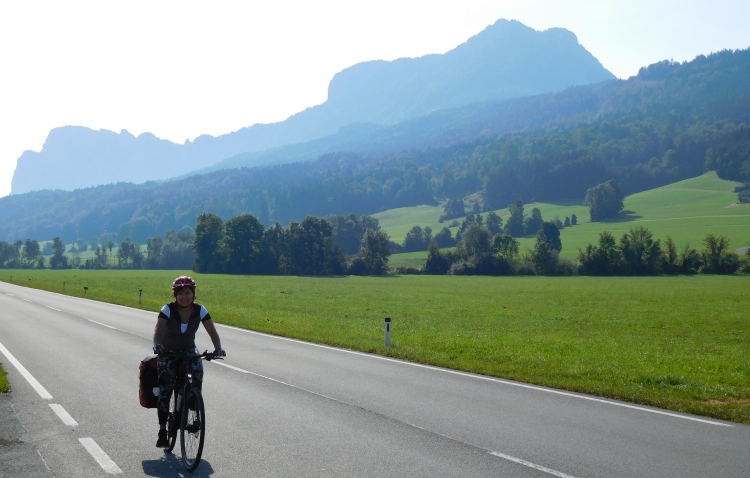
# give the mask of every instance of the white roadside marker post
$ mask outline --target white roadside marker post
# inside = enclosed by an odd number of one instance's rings
[[[386,316],[385,321],[385,346],[389,347],[391,344],[390,334],[391,332],[391,318]]]
[[[66,290],[66,286],[64,281],[63,283],[63,292],[67,291]]]

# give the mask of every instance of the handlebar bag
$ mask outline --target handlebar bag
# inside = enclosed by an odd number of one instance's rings
[[[157,356],[146,356],[141,362],[139,368],[139,400],[142,407],[149,408],[156,408],[159,394],[159,390],[157,366]]]

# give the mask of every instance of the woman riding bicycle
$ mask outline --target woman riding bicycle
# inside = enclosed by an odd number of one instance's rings
[[[217,357],[227,356],[222,347],[218,333],[209,313],[205,307],[194,302],[196,283],[191,277],[181,276],[174,280],[172,287],[172,294],[175,298],[174,302],[164,305],[158,315],[153,341],[153,352],[159,354],[157,368],[160,392],[157,405],[159,428],[157,447],[163,448],[168,447],[167,426],[170,399],[175,383],[177,360],[163,355],[166,352],[186,352],[192,356],[199,356],[195,343],[195,335],[201,323],[209,335],[215,348],[214,353]],[[201,360],[191,360],[189,365],[193,378],[200,388],[203,376],[203,368]]]

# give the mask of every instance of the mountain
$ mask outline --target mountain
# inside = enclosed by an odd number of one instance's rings
[[[516,21],[499,20],[448,53],[385,61],[371,61],[358,64],[337,73],[330,82],[327,101],[298,113],[280,123],[255,125],[218,137],[204,135],[184,144],[176,144],[145,133],[136,137],[124,130],[119,133],[104,130],[96,131],[83,127],[67,126],[52,130],[40,152],[27,151],[19,159],[12,183],[12,194],[45,189],[73,189],[124,181],[138,183],[175,177],[186,171],[197,170],[241,153],[259,151],[295,143],[305,142],[336,134],[340,128],[355,123],[394,124],[438,110],[494,99],[505,99],[561,90],[572,85],[589,84],[615,78],[577,40],[576,36],[568,30],[556,28],[538,32]]]
[[[108,233],[106,240],[132,238],[141,243],[154,234],[194,225],[198,215],[209,210],[225,219],[251,212],[265,225],[303,219],[305,215],[348,214],[371,214],[392,208],[437,203],[447,198],[480,197],[484,208],[499,209],[520,197],[524,202],[582,201],[587,189],[612,178],[620,181],[628,194],[679,181],[713,169],[723,179],[750,181],[750,49],[720,52],[682,63],[664,61],[643,68],[636,77],[568,88],[562,92],[498,101],[494,100],[441,111],[388,127],[354,126],[350,137],[371,135],[372,143],[397,144],[404,137],[419,135],[425,140],[422,148],[382,154],[367,151],[324,154],[315,160],[290,164],[216,171],[170,181],[100,186],[73,191],[40,191],[0,198],[0,240],[47,239],[60,235],[66,242]],[[445,136],[452,138],[447,146],[438,146]],[[501,134],[481,133],[502,130]]]

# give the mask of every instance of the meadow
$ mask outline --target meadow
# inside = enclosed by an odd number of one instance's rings
[[[196,274],[198,301],[206,305],[217,322],[279,335],[418,362],[741,422],[750,423],[750,320],[748,312],[750,278],[743,276],[624,277],[472,277],[448,276],[321,277],[245,276]],[[168,301],[172,278],[186,271],[160,271],[4,270],[0,279],[32,287],[61,292],[65,280],[67,294],[85,297],[155,311]],[[384,346],[383,317],[393,318],[392,347]],[[143,289],[143,304],[138,305],[138,290]]]
[[[534,206],[539,208],[545,220],[553,220],[556,216],[563,220],[575,213],[578,219],[578,225],[561,229],[562,257],[576,260],[579,248],[584,249],[589,243],[596,244],[601,231],[610,231],[618,239],[631,228],[638,226],[647,227],[654,235],[655,239],[665,240],[669,234],[681,250],[686,244],[700,251],[706,234],[724,235],[730,239],[730,246],[734,249],[748,246],[750,239],[750,204],[737,204],[737,195],[733,189],[741,183],[719,179],[713,171],[704,175],[628,196],[624,200],[624,212],[615,220],[604,222],[589,222],[588,207],[580,203],[565,202],[555,203],[525,203],[525,211],[528,216]],[[388,233],[395,242],[402,243],[408,231],[415,225],[432,227],[433,235],[451,222],[439,223],[438,219],[443,209],[439,207],[420,206],[387,211],[373,215],[380,220],[381,228]],[[393,266],[408,266],[420,268],[427,253],[394,254],[390,259]],[[536,238],[530,236],[519,239],[522,252],[532,249]],[[508,209],[494,211],[506,221],[509,216]],[[454,237],[458,227],[450,227]]]

